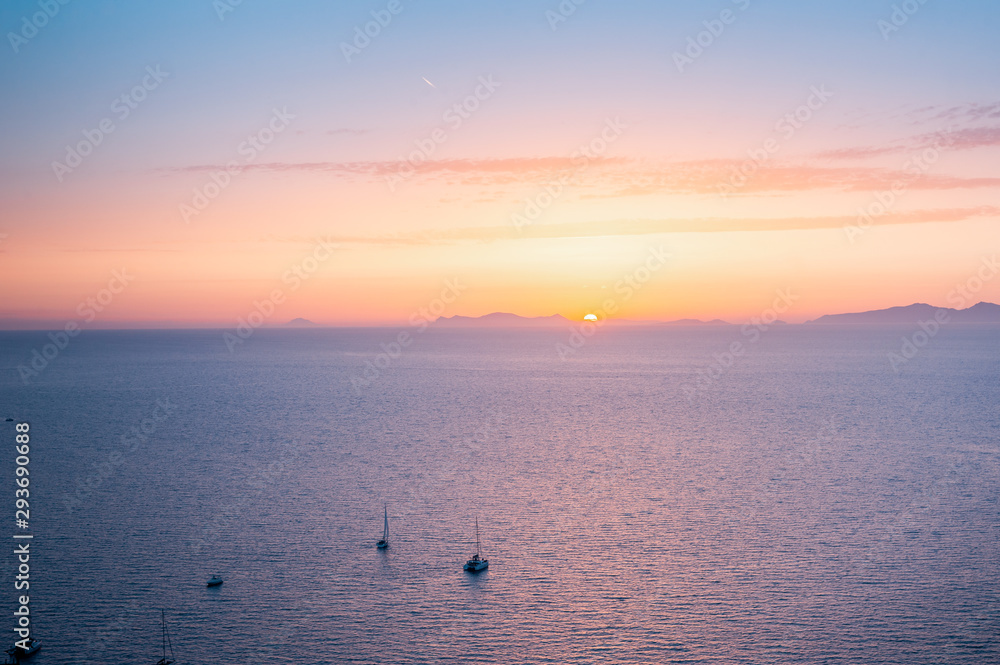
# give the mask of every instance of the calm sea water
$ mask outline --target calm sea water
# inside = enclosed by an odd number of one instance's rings
[[[31,423],[32,618],[44,645],[35,664],[152,663],[160,656],[160,608],[164,608],[178,663],[439,663],[1000,663],[1000,466],[1000,328],[952,326],[895,372],[887,359],[910,328],[782,328],[769,331],[724,369],[715,358],[741,337],[737,327],[655,330],[601,330],[565,362],[554,350],[567,331],[427,331],[363,387],[357,380],[394,330],[261,330],[231,354],[218,331],[86,332],[24,386],[15,369],[47,342],[44,333],[0,333],[0,415]],[[474,577],[461,570],[474,548],[474,521],[478,515],[489,571]],[[8,638],[12,636],[14,556],[0,559]],[[5,423],[1,470],[13,479],[13,423]],[[377,552],[384,504],[390,514],[391,548]],[[204,588],[214,572],[227,579],[221,589]],[[701,370],[716,376],[690,391]],[[13,533],[13,491],[7,496]]]

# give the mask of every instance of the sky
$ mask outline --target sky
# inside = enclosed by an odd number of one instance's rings
[[[998,3],[966,0],[800,2],[791,0],[635,1],[532,0],[480,3],[415,0],[281,3],[258,0],[100,1],[14,0],[0,6],[5,45],[0,46],[0,285],[0,328],[231,327],[254,312],[270,326],[301,316],[325,325],[400,325],[432,307],[434,314],[476,316],[498,311],[579,319],[590,313],[635,320],[714,319],[742,322],[762,313],[783,293],[795,296],[783,319],[796,323],[827,314],[925,302],[949,307],[957,285],[973,286],[963,304],[1000,300],[1000,280],[975,278],[996,253],[1000,212],[1000,119]]]

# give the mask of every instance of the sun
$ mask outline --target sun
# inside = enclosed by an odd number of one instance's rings
[[[595,322],[598,320],[596,315],[594,314],[588,314],[584,316],[584,320],[586,321]]]

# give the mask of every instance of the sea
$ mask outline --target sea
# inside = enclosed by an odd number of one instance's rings
[[[58,349],[46,332],[0,332],[0,464],[10,535],[0,566],[3,640],[12,644],[22,595],[28,595],[31,627],[43,644],[34,665],[155,663],[165,649],[183,663],[697,663],[1000,664],[1000,326],[952,325],[921,337],[916,326],[775,326],[753,337],[738,326],[604,327],[580,329],[404,329],[372,328],[260,329],[236,344],[220,330],[85,331]],[[15,523],[16,467],[29,469],[28,528]],[[17,547],[30,542],[30,590],[16,590]],[[462,565],[476,550],[476,522],[488,571],[470,575]],[[30,425],[28,464],[17,463],[15,424]],[[385,510],[389,514],[390,548],[377,550]],[[205,587],[215,573],[226,580],[220,588]]]

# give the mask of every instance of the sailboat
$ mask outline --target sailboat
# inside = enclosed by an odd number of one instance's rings
[[[161,611],[162,641],[162,655],[161,659],[155,665],[170,665],[175,662],[172,648],[166,626],[164,610],[162,608]],[[167,652],[169,648],[170,654],[170,659],[167,658]]]
[[[476,519],[476,541],[477,547],[475,555],[465,563],[464,570],[470,572],[479,572],[488,568],[489,561],[480,557],[480,542],[478,522],[478,516]]]
[[[387,512],[387,507],[384,506],[384,531],[382,539],[377,542],[377,549],[386,549],[389,545],[389,532]]]

